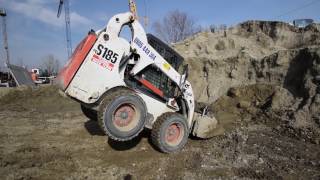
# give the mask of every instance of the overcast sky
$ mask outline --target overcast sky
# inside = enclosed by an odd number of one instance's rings
[[[152,32],[152,23],[161,18],[167,13],[177,9],[189,13],[196,21],[199,25],[208,26],[211,24],[221,24],[234,25],[247,20],[277,20],[290,22],[294,19],[303,18],[311,18],[320,23],[320,0],[216,0],[136,0],[139,16],[148,16],[149,20],[149,24],[147,27],[147,32]],[[63,65],[67,59],[64,18],[64,13],[58,20],[56,17],[59,0],[0,0],[0,7],[4,7],[7,11],[7,27],[11,60],[12,63],[17,64],[23,63],[29,67],[35,67],[41,63],[41,59],[48,54],[54,54]],[[100,29],[104,27],[109,18],[117,13],[128,11],[128,0],[70,0],[71,28],[73,49],[87,33],[91,29]],[[1,42],[0,67],[4,64],[3,38],[1,33],[0,38]]]

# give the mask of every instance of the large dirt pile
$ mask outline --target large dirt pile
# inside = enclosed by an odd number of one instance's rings
[[[190,77],[195,93],[197,101],[211,106],[221,124],[225,123],[224,129],[234,123],[236,119],[252,119],[268,114],[267,119],[274,119],[275,113],[283,120],[290,120],[290,127],[302,128],[316,127],[315,132],[319,132],[320,120],[320,92],[319,83],[320,67],[320,33],[318,24],[313,24],[305,28],[297,28],[285,23],[280,22],[248,21],[226,31],[217,33],[205,32],[196,35],[174,46],[186,59],[186,63],[190,64]]]
[[[320,43],[320,24],[312,24],[305,28],[298,28],[282,22],[256,21],[248,21],[228,29],[226,33],[222,32],[210,33],[212,32],[203,32],[189,38],[184,41],[174,45],[175,49],[179,51],[184,57],[189,58],[197,57],[215,59],[225,59],[231,57],[235,57],[239,55],[239,53],[247,53],[254,58],[263,58],[263,57],[274,53],[281,50],[293,49],[307,47],[317,47]]]

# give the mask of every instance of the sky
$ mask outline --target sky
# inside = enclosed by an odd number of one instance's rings
[[[136,0],[137,7],[139,16],[147,16],[149,20],[148,24],[145,28],[147,32],[154,33],[152,25],[155,21],[160,20],[170,11],[178,10],[187,13],[200,25],[205,27],[213,24],[217,25],[222,24],[226,24],[232,26],[247,20],[273,20],[291,22],[295,19],[306,18],[314,19],[316,22],[320,23],[320,0]],[[66,37],[65,33],[64,14],[62,13],[59,19],[56,17],[59,0],[0,0],[0,8],[5,8],[7,12],[7,27],[9,48],[11,59],[11,63],[19,65],[25,65],[30,68],[35,68],[40,66],[46,55],[52,54],[59,60],[61,64],[65,64],[67,60]],[[91,29],[97,30],[105,27],[108,20],[115,14],[128,11],[128,0],[70,0],[70,8],[72,43],[73,48],[86,36],[87,32]],[[4,57],[3,38],[1,33],[0,38],[1,43],[0,48],[0,68],[4,63]]]

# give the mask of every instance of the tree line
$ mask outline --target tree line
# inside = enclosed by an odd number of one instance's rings
[[[187,13],[186,12],[182,12],[178,10],[177,10],[167,13],[167,14],[164,18],[156,21],[152,26],[153,29],[157,35],[159,37],[164,41],[168,43],[175,43],[183,40],[197,33],[205,31],[209,31],[213,33],[220,31],[225,32],[227,28],[226,24],[216,25],[213,24],[208,27],[204,27],[200,25],[197,25],[197,24],[194,18]]]

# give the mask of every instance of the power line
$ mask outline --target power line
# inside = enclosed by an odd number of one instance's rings
[[[284,16],[292,13],[296,11],[298,11],[305,8],[310,6],[316,3],[320,2],[319,0],[314,0],[304,5],[291,10],[279,15],[274,17],[275,18],[283,17]]]

